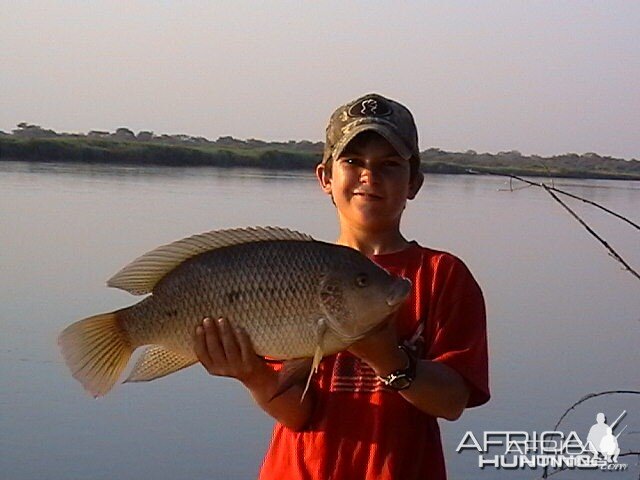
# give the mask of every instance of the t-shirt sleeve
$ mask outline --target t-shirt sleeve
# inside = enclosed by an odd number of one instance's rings
[[[440,362],[452,368],[463,377],[470,389],[470,396],[466,407],[478,406],[486,403],[490,397],[488,378],[488,357],[485,302],[479,286],[463,262],[452,256],[450,261],[440,269],[434,279],[437,285],[429,312],[434,327],[432,344],[427,347],[427,358]]]

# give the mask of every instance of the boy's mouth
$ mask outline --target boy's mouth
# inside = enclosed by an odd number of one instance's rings
[[[383,200],[383,197],[377,194],[370,192],[355,191],[352,195],[357,196],[366,200]]]

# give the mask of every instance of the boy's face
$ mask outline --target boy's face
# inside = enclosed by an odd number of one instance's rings
[[[324,191],[332,196],[342,221],[346,221],[351,226],[368,230],[382,230],[397,227],[407,200],[415,197],[422,183],[422,177],[420,173],[410,179],[410,164],[408,160],[400,156],[386,139],[377,134],[365,132],[354,138],[347,146],[338,159],[333,161],[330,176],[326,170],[326,165],[319,165],[317,169],[318,178]]]

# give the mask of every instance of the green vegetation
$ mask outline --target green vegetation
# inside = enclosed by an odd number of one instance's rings
[[[497,154],[479,154],[473,151],[462,153],[447,152],[437,149],[429,149],[421,153],[422,164],[425,171],[437,173],[465,173],[469,170],[526,176],[547,176],[577,178],[596,178],[640,180],[640,160],[627,160],[600,156],[594,153],[588,153],[581,155],[573,153],[564,154],[551,157],[525,156],[516,151],[506,152],[501,152]]]
[[[317,154],[271,150],[245,150],[230,148],[168,145],[107,140],[77,139],[19,139],[0,137],[0,160],[15,160],[45,162],[73,162],[130,165],[246,167],[276,169],[310,169],[318,160]]]
[[[93,131],[86,135],[78,134],[61,134],[22,122],[12,134],[0,133],[0,161],[71,162],[131,165],[244,167],[289,170],[312,170],[322,157],[322,142],[266,142],[254,139],[240,140],[229,137],[221,137],[215,141],[184,135],[164,135],[156,136],[151,132],[140,132],[136,135],[128,128],[119,128],[114,133]],[[471,170],[478,172],[489,172],[519,175],[640,180],[640,161],[603,157],[593,153],[580,155],[571,153],[545,158],[538,156],[525,156],[516,151],[493,154],[470,151],[463,153],[448,152],[432,148],[421,153],[423,171],[429,173],[464,174]]]

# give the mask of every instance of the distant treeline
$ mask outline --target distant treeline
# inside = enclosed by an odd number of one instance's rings
[[[318,160],[318,155],[309,153],[268,150],[257,152],[244,152],[231,149],[217,149],[168,145],[85,139],[16,139],[0,136],[0,160],[15,160],[45,162],[73,162],[121,165],[186,166],[247,167],[273,169],[310,169]]]
[[[503,152],[493,154],[470,151],[463,153],[448,152],[433,148],[421,152],[423,170],[434,173],[468,173],[468,170],[528,176],[548,176],[578,178],[598,178],[640,180],[640,161],[600,156],[594,153],[578,154],[570,153],[548,157],[543,157],[535,155],[526,156],[517,151]]]
[[[241,140],[230,137],[221,137],[214,141],[205,138],[186,135],[156,135],[152,132],[142,131],[137,134],[126,128],[119,128],[115,132],[93,131],[86,134],[70,134],[60,133],[22,122],[10,135],[0,131],[0,161],[69,162],[140,165],[243,167],[271,169],[302,169],[310,171],[321,160],[323,142],[296,141],[282,142],[267,142],[255,139]],[[470,150],[463,153],[447,152],[434,147],[421,152],[422,170],[428,173],[464,174],[471,170],[475,171],[534,176],[547,176],[585,178],[640,179],[640,161],[603,157],[593,153],[579,155],[572,153],[550,157],[526,156],[517,151],[503,152],[496,154],[480,153]]]

